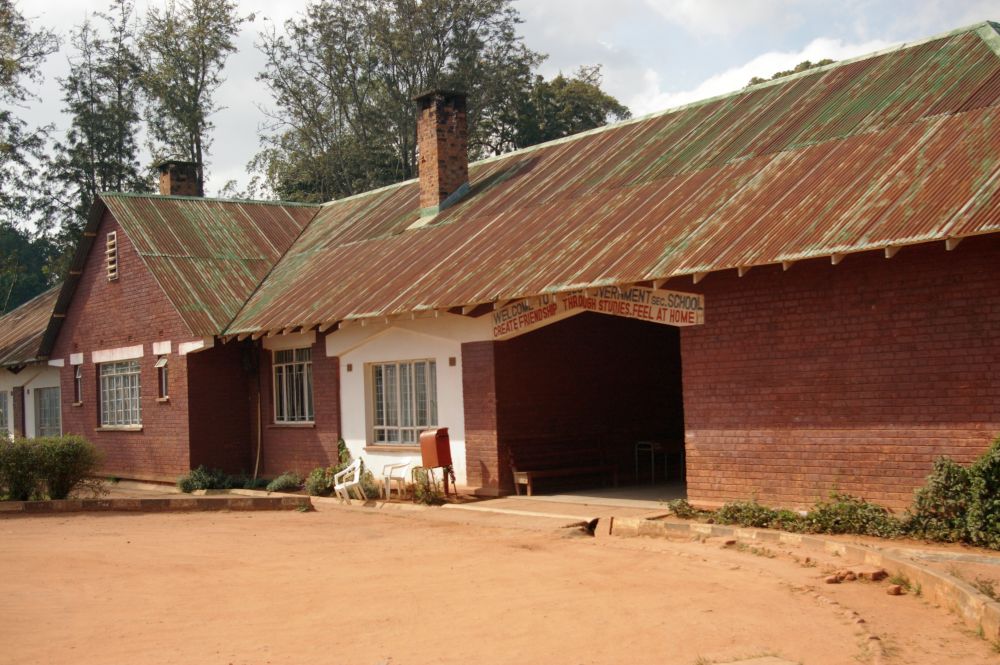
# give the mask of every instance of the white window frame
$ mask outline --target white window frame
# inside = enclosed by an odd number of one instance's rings
[[[7,391],[0,391],[0,438],[4,438],[8,439],[12,438],[12,428],[10,425],[10,411],[11,393]]]
[[[163,400],[169,399],[169,379],[168,356],[162,355],[158,357],[154,367],[157,371],[158,399]]]
[[[142,421],[141,392],[141,371],[139,359],[131,359],[97,364],[100,389],[100,427],[105,428],[130,428],[141,427]]]
[[[82,369],[82,365],[74,365],[74,404],[82,404],[83,400],[83,388]]]
[[[315,412],[312,361],[312,347],[290,349],[272,351],[272,395],[274,424],[315,424]]]
[[[372,363],[367,365],[369,387],[367,391],[368,407],[370,418],[368,431],[372,445],[389,445],[412,446],[419,445],[419,435],[422,431],[438,427],[438,409],[436,360],[432,358]]]
[[[44,437],[61,436],[61,399],[59,387],[40,387],[33,389],[35,432],[35,437]],[[50,403],[44,404],[48,396]],[[54,420],[48,420],[54,417]]]

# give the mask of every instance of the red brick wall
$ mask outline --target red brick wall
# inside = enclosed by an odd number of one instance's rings
[[[251,420],[253,412],[249,384],[253,377],[243,366],[249,362],[245,355],[257,352],[251,343],[230,342],[204,351],[187,355],[189,407],[190,463],[193,468],[202,465],[232,473],[253,472]]]
[[[796,263],[786,274],[779,268],[756,268],[741,279],[731,272],[710,275],[696,288],[679,283],[674,286],[706,293],[706,325],[682,330],[682,343],[689,496],[695,500],[718,501],[756,496],[763,502],[793,506],[806,505],[836,489],[898,508],[907,505],[937,456],[946,454],[966,463],[982,452],[1000,431],[1000,290],[997,285],[1000,237],[967,238],[954,252],[946,252],[942,243],[905,248],[889,261],[876,252],[846,257],[838,267],[825,260]]]
[[[507,458],[501,459],[498,445],[496,380],[495,373],[495,349],[498,343],[487,341],[481,342],[463,343],[461,347],[462,358],[467,485],[472,488],[479,488],[481,494],[498,494],[501,487],[507,487],[511,484]]]
[[[317,335],[317,340],[312,349],[314,402],[315,406],[315,424],[307,426],[274,424],[272,351],[260,350],[260,375],[263,394],[261,402],[263,417],[263,435],[261,476],[272,477],[290,470],[305,475],[315,467],[336,464],[338,460],[338,442],[340,434],[339,393],[339,358],[326,357],[323,335]],[[250,415],[253,421],[256,408],[256,387],[250,392],[253,403]]]
[[[680,441],[683,437],[678,330],[602,314],[584,313],[507,341],[463,344],[463,389],[465,400],[467,461],[470,486],[511,489],[508,455],[512,455],[521,468],[567,466],[600,462],[615,463],[626,478],[634,470],[634,442],[647,439]]]
[[[108,212],[99,227],[76,292],[53,349],[52,357],[67,360],[61,371],[64,432],[83,435],[95,443],[105,456],[104,473],[125,477],[169,480],[189,470],[186,362],[177,354],[177,342],[191,339],[190,333],[136,253],[131,242]],[[141,361],[141,391],[143,430],[139,432],[98,432],[98,377],[91,355],[92,351],[143,344],[145,354]],[[157,403],[157,386],[152,341],[174,340],[170,362],[171,398],[168,403]],[[106,233],[118,230],[119,278],[112,282],[107,281],[104,255]],[[74,369],[68,362],[70,353],[86,353],[83,369],[83,404],[72,407]]]

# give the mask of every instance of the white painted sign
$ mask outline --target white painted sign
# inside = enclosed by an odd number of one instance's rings
[[[570,292],[556,296],[544,296],[513,302],[493,312],[493,338],[498,339],[514,336],[554,321],[576,311],[591,311],[641,320],[671,326],[688,326],[704,324],[704,295],[635,286],[629,287],[608,286],[584,291]]]

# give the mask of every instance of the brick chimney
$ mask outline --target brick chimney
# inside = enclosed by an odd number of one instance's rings
[[[160,175],[159,187],[161,195],[184,196],[198,197],[204,195],[200,183],[199,173],[200,165],[195,162],[169,160],[157,165]]]
[[[432,90],[413,97],[418,109],[417,126],[417,137],[421,216],[433,216],[468,192],[468,133],[466,109],[466,94],[454,91]]]

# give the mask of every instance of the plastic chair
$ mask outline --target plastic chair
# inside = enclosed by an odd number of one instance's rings
[[[360,483],[361,475],[361,459],[357,458],[348,467],[334,475],[334,490],[341,502],[351,503],[351,499],[350,490],[355,488],[360,496],[360,500],[368,500]]]
[[[406,459],[399,462],[384,465],[382,471],[382,487],[386,501],[390,500],[392,482],[396,483],[398,495],[401,499],[405,497],[408,474],[408,469],[412,463],[412,459]]]

